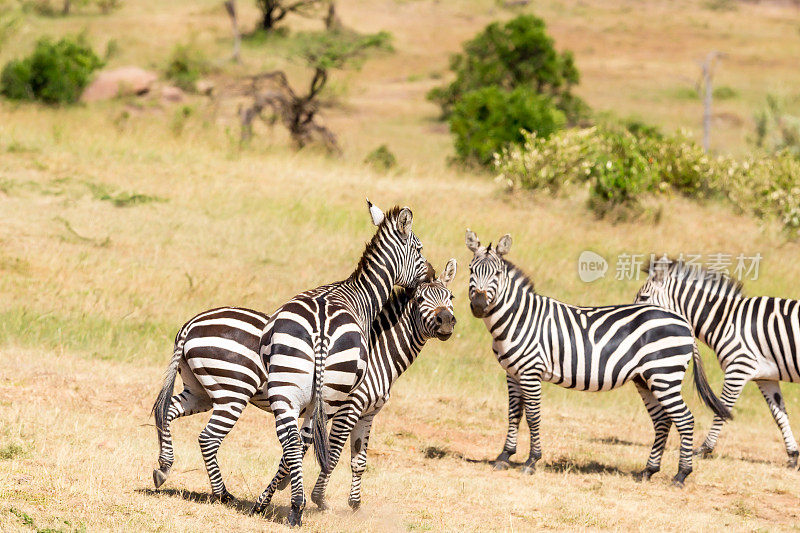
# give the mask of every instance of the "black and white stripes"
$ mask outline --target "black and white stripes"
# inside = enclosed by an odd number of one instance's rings
[[[261,334],[268,321],[267,315],[248,309],[232,307],[223,307],[204,312],[194,317],[181,328],[176,338],[173,354],[163,385],[153,408],[159,440],[159,468],[152,473],[157,488],[163,484],[174,461],[170,424],[177,418],[214,409],[211,418],[198,438],[214,496],[223,501],[230,499],[222,479],[216,456],[221,442],[234,426],[248,402],[268,410],[262,390],[266,382],[266,368],[259,354]],[[184,390],[179,394],[171,397],[176,376],[179,371],[184,385]]]
[[[395,291],[371,327],[369,359],[365,378],[333,416],[330,438],[331,442],[331,469],[321,471],[311,497],[320,508],[326,508],[324,495],[331,472],[337,463],[349,434],[351,445],[351,461],[352,479],[349,503],[355,510],[361,504],[361,479],[366,467],[366,457],[369,435],[373,419],[388,400],[391,388],[396,379],[413,363],[428,339],[435,337],[446,341],[452,334],[456,321],[452,305],[453,295],[447,287],[456,274],[456,261],[452,258],[446,266],[441,277],[421,284],[414,290],[404,289]],[[267,490],[262,506],[268,503],[276,490],[280,487],[289,467],[284,459],[278,472]],[[305,449],[311,443],[305,441]]]
[[[720,400],[731,409],[748,381],[756,382],[782,434],[790,467],[797,467],[798,448],[790,426],[779,381],[800,382],[800,358],[797,351],[800,346],[800,301],[771,297],[745,297],[738,282],[725,275],[678,261],[669,261],[655,265],[636,297],[636,302],[646,302],[661,306],[679,313],[691,323],[696,337],[714,350],[724,371],[724,384]],[[712,428],[697,453],[708,454],[714,450],[723,422],[721,418],[715,417]]]
[[[475,234],[468,229],[466,243],[474,255],[470,265],[469,297],[474,316],[483,319],[493,338],[493,349],[498,361],[508,374],[509,404],[509,430],[503,450],[495,462],[498,468],[507,468],[509,457],[516,452],[517,428],[524,409],[531,436],[530,456],[522,470],[531,473],[541,455],[539,439],[541,381],[547,381],[568,388],[587,391],[611,390],[631,381],[636,385],[654,424],[655,440],[643,477],[648,478],[660,469],[660,463],[670,426],[674,423],[681,438],[679,470],[673,481],[680,485],[692,469],[693,418],[681,396],[681,381],[691,358],[695,364],[695,382],[705,403],[723,418],[729,416],[727,409],[711,392],[703,372],[691,329],[682,316],[653,305],[627,305],[600,307],[577,307],[537,294],[531,281],[515,266],[503,258],[512,245],[510,235],[502,237],[496,247],[481,246]]]
[[[263,335],[261,352],[269,367],[267,392],[271,410],[275,416],[277,432],[288,467],[292,494],[288,521],[292,525],[300,524],[305,502],[302,474],[303,439],[298,421],[303,416],[305,433],[311,433],[317,458],[324,472],[328,470],[329,455],[326,417],[337,410],[363,378],[367,365],[369,346],[369,332],[373,321],[389,298],[394,285],[414,287],[428,276],[428,265],[421,253],[422,245],[411,230],[412,216],[410,209],[396,207],[385,214],[369,203],[371,217],[378,230],[367,247],[356,269],[348,279],[300,294],[282,306],[272,315]],[[257,501],[254,510],[260,510],[269,492],[268,488]]]

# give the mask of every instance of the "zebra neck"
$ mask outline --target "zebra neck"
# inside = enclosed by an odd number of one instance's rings
[[[369,246],[366,251],[356,271],[342,284],[349,289],[345,291],[346,299],[350,301],[365,331],[368,332],[372,322],[387,302],[391,294],[396,276],[394,265],[389,264],[376,250],[374,246]]]
[[[527,318],[518,316],[518,312],[526,303],[528,306],[527,313],[536,316],[546,303],[547,297],[537,294],[531,284],[521,271],[515,270],[509,272],[508,281],[504,290],[500,296],[498,303],[489,310],[489,314],[484,318],[484,322],[496,341],[511,341],[515,332],[511,327],[515,323],[525,322]]]
[[[395,293],[376,319],[373,326],[371,350],[377,367],[387,364],[392,368],[392,381],[409,368],[419,354],[426,341],[422,325],[419,318],[419,313],[411,300],[411,296],[401,291]]]
[[[696,337],[717,352],[722,342],[726,326],[742,298],[737,295],[711,295],[699,290],[694,297],[687,295],[677,306],[692,326],[693,332]]]

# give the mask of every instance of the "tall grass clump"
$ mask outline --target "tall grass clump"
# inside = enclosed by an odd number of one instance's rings
[[[211,68],[211,64],[203,52],[198,48],[192,44],[178,44],[174,48],[166,66],[164,74],[166,78],[185,91],[194,91],[196,83],[202,76],[210,72]]]

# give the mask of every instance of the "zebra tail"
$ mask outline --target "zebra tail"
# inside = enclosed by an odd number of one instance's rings
[[[156,426],[159,430],[163,430],[165,421],[168,413],[173,390],[180,362],[183,355],[184,338],[176,339],[173,355],[165,374],[163,386],[158,395],[151,411],[155,416],[155,422]]]
[[[729,408],[715,395],[710,386],[705,372],[699,350],[696,341],[693,346],[694,376],[694,383],[697,391],[700,397],[707,406],[718,416],[724,420],[731,420],[733,417]]]
[[[322,393],[322,389],[325,365],[325,356],[322,350],[317,349],[315,356],[315,370],[314,381],[315,385],[314,400],[314,408],[312,416],[312,439],[315,451],[316,458],[320,465],[322,472],[329,473],[330,461],[330,444],[327,429],[327,416],[325,409]]]

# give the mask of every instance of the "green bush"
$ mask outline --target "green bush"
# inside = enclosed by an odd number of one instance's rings
[[[190,91],[194,91],[195,87],[195,83],[199,80],[201,76],[208,73],[210,69],[210,63],[202,52],[197,48],[191,44],[180,44],[175,46],[168,62],[165,72],[165,77],[183,90]]]
[[[103,64],[83,38],[63,38],[57,43],[45,38],[38,42],[32,55],[22,60],[13,60],[6,65],[0,75],[0,83],[2,94],[11,99],[26,100],[39,100],[47,103],[56,104],[75,103],[88,83],[91,73]]]
[[[455,137],[455,147],[458,158],[465,162],[486,165],[491,164],[495,153],[501,151],[507,144],[524,142],[523,131],[536,132],[539,137],[546,138],[565,124],[565,115],[554,107],[550,99],[524,88],[518,88],[508,92],[495,87],[489,87],[466,93],[455,106],[449,119],[450,128]]]
[[[90,48],[83,43],[82,39],[75,40],[67,39],[54,43],[47,39],[42,39],[37,44],[33,54],[22,60],[13,60],[5,66],[0,77],[2,92],[6,97],[14,99],[40,99],[50,102],[64,102],[75,101],[88,80],[89,73],[100,65],[100,61]]]
[[[598,144],[598,150],[592,163],[589,167],[588,177],[591,182],[589,205],[596,214],[603,216],[622,207],[628,209],[638,207],[639,198],[642,193],[652,191],[656,184],[651,161],[647,154],[647,148],[640,139],[628,132],[617,134],[606,131]]]
[[[579,82],[579,75],[571,52],[560,53],[555,50],[553,40],[547,33],[544,21],[532,15],[521,15],[502,25],[496,22],[489,25],[473,39],[464,44],[462,53],[452,55],[449,68],[456,74],[456,79],[447,86],[436,88],[429,92],[428,98],[441,106],[444,119],[449,116],[458,101],[471,91],[488,87],[495,87],[508,91],[521,87],[533,88],[537,92],[551,97],[557,106],[566,114],[568,119],[573,122],[585,115],[588,108],[579,98],[571,93],[571,88]]]
[[[648,194],[660,194],[671,191],[693,198],[714,197],[724,199],[742,212],[764,219],[775,219],[793,236],[800,235],[800,160],[789,149],[772,154],[756,154],[747,158],[711,157],[686,136],[635,135],[626,129],[606,126],[561,131],[546,139],[525,132],[523,144],[510,146],[495,156],[495,166],[508,187],[548,191],[554,194],[566,187],[579,186],[588,188],[590,208],[600,217],[613,213],[629,216],[638,212],[641,199]]]
[[[366,156],[364,163],[371,166],[376,169],[384,171],[387,171],[393,168],[397,165],[397,157],[391,152],[386,144],[382,144]]]

